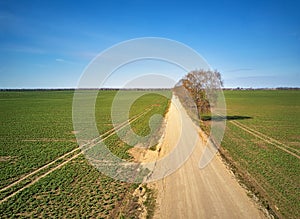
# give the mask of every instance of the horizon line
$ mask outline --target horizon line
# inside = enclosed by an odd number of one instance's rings
[[[142,88],[138,88],[140,87],[134,88],[121,88],[117,87],[107,88],[84,88],[64,87],[54,87],[50,88],[50,87],[45,88],[41,87],[32,87],[30,88],[0,88],[0,91],[41,91],[45,90],[44,91],[67,90],[166,90],[173,89],[173,87],[171,88],[150,88],[152,87],[146,88],[148,87]],[[287,89],[285,90],[292,89],[296,90],[300,89],[300,87],[284,86],[281,86],[277,87],[259,87],[255,88],[251,87],[223,87],[222,90],[274,90]]]

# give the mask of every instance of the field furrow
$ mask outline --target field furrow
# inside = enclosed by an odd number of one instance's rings
[[[132,106],[130,110],[130,119],[114,126],[111,120],[111,104],[117,91],[100,92],[95,109],[97,128],[101,135],[82,145],[83,151],[78,146],[50,158],[42,149],[34,151],[30,150],[32,145],[38,145],[45,144],[50,146],[62,143],[61,139],[74,145],[74,131],[72,131],[71,102],[72,95],[67,92],[26,92],[20,94],[20,102],[7,98],[6,110],[2,111],[7,119],[2,127],[4,131],[0,137],[7,139],[6,144],[1,146],[3,151],[1,165],[3,170],[9,171],[7,175],[2,175],[1,182],[2,187],[0,196],[1,202],[0,206],[1,218],[7,218],[13,215],[20,217],[55,217],[59,216],[75,217],[78,213],[84,217],[137,217],[141,212],[137,197],[133,196],[133,192],[137,188],[138,184],[125,183],[117,181],[100,173],[84,159],[84,150],[88,150],[101,141],[105,143],[113,153],[124,159],[131,159],[127,151],[131,146],[125,144],[116,134],[117,130],[126,133],[129,125],[137,134],[146,135],[149,131],[148,121],[156,113],[164,115],[168,105],[168,101],[165,97],[141,91],[142,95]],[[12,119],[10,112],[18,104],[26,102],[38,102],[50,96],[62,99],[57,107],[52,108],[40,106],[39,112],[42,116],[36,117],[40,122],[27,120],[31,117],[27,113],[31,107],[32,103],[27,106],[28,108],[18,114],[23,116],[22,121],[26,121],[26,126],[35,128],[41,121],[46,125],[35,132],[31,133],[24,126],[16,127],[16,120]],[[53,135],[49,134],[49,129],[55,130],[54,126],[48,125],[56,115],[56,120],[70,125],[68,129],[60,130]],[[28,168],[24,171],[11,171],[7,168],[18,170],[21,165],[26,165],[16,151],[23,155],[30,154],[27,164]],[[67,109],[65,117],[60,116],[56,112],[60,107]],[[40,155],[40,151],[47,159],[37,164],[37,159]],[[50,98],[46,105],[55,105],[55,98]],[[132,94],[139,91],[129,91],[122,101]],[[18,127],[19,135],[13,134]],[[59,123],[55,122],[55,126],[60,129]],[[15,96],[13,92],[7,96]],[[18,145],[26,145],[19,149]],[[166,92],[170,95],[170,91],[161,91]],[[159,124],[155,127],[159,129]],[[5,96],[6,92],[1,94]],[[45,118],[48,113],[49,117]]]

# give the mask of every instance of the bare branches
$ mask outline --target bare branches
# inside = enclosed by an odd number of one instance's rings
[[[221,74],[217,70],[213,71],[209,70],[208,71],[202,70],[195,70],[190,72],[186,75],[181,80],[179,84],[189,91],[189,92],[193,99],[197,107],[199,113],[209,112],[210,111],[210,107],[216,102],[217,98],[217,92],[215,92],[223,86],[223,82],[221,78]]]

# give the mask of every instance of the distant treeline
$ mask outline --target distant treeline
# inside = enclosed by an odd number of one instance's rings
[[[2,91],[13,91],[17,92],[24,91],[67,91],[84,90],[114,90],[112,91],[125,90],[141,91],[162,90],[170,90],[170,88],[28,88],[12,89],[6,88],[8,89],[0,89],[0,93]]]
[[[76,89],[70,88],[52,88],[54,89],[50,88],[23,88],[9,89],[11,88],[3,89],[4,88],[0,89],[0,91],[13,91],[17,92],[24,91],[73,91]]]
[[[10,89],[9,88],[5,89],[1,88],[0,91],[13,91],[17,92],[24,91],[66,91],[85,90],[112,90],[116,91],[121,90],[127,90],[142,91],[161,90],[172,90],[169,88],[98,88],[73,88],[30,88]],[[238,87],[236,88],[223,88],[223,90],[300,90],[300,88],[298,87],[288,87],[268,88],[242,88]]]
[[[223,90],[300,90],[300,88],[298,87],[285,87],[269,88],[242,88],[238,87],[236,88],[223,88]]]

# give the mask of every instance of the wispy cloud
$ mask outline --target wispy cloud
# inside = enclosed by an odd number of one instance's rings
[[[60,58],[56,58],[55,61],[60,63],[71,64],[76,64],[76,63],[71,61]]]
[[[47,52],[42,49],[35,47],[19,45],[8,45],[3,47],[0,49],[7,51],[13,52],[26,53],[39,54],[43,54]]]
[[[70,54],[79,58],[88,59],[92,59],[96,57],[100,52],[86,51],[83,51],[79,52],[74,52]]]
[[[57,58],[56,61],[59,62],[65,62],[65,60],[63,59]]]
[[[225,86],[228,87],[248,87],[259,88],[270,87],[268,88],[283,86],[281,85],[286,84],[282,78],[278,76],[272,75],[250,75],[248,76],[241,76],[229,78],[226,80],[225,81]]]
[[[226,72],[235,72],[248,71],[252,71],[255,69],[249,68],[236,68],[238,69],[233,69],[225,71]]]
[[[248,76],[244,76],[236,77],[236,79],[241,80],[251,80],[253,81],[258,80],[262,81],[260,80],[271,80],[277,78],[276,76],[272,75],[252,75]]]

